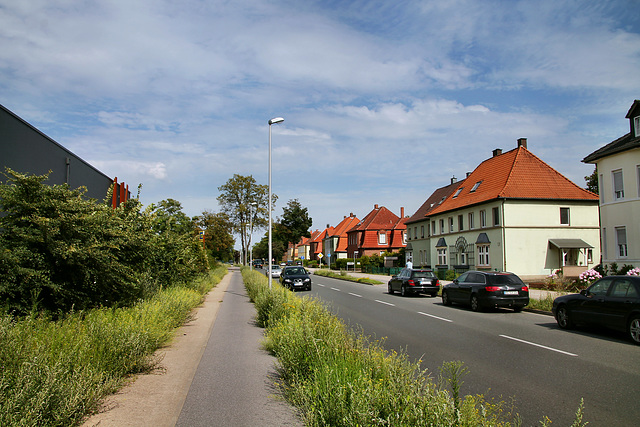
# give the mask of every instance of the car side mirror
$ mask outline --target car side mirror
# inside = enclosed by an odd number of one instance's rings
[[[453,282],[454,284],[458,284],[459,283],[458,279],[454,279]]]
[[[584,296],[588,296],[588,293],[586,289],[584,289],[580,291],[580,294]]]

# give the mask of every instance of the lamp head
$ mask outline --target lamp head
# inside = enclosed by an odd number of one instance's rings
[[[276,117],[269,120],[268,124],[270,125],[280,123],[284,121],[284,118],[280,117]]]

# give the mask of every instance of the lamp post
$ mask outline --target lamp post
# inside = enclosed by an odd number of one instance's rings
[[[269,214],[268,237],[268,277],[269,289],[272,289],[272,154],[271,131],[271,125],[283,122],[285,118],[279,117],[270,119],[268,122],[269,126],[269,152],[268,159],[269,163],[268,170],[268,183],[269,191],[268,198],[269,196],[268,204]]]
[[[250,261],[250,270],[252,270],[252,260],[253,262],[252,255],[252,249],[251,244],[252,240],[253,224],[253,210],[254,206],[258,206],[256,202],[252,202],[251,204],[250,202],[250,233],[249,242],[250,258],[249,263]]]

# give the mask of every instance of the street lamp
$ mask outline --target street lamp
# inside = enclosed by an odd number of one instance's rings
[[[268,169],[268,183],[269,191],[268,198],[269,196],[268,205],[269,214],[268,237],[268,277],[269,289],[272,289],[272,154],[271,131],[271,125],[283,122],[285,118],[279,117],[270,119],[268,122],[269,126],[269,153],[268,160],[269,164]]]
[[[256,202],[252,202],[251,204],[250,202],[250,235],[249,239],[250,259],[250,270],[252,270],[253,261],[252,254],[252,245],[251,247],[253,228],[253,208],[258,205],[257,204]]]

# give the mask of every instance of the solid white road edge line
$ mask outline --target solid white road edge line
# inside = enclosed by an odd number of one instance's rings
[[[418,312],[418,314],[419,314],[430,317],[440,320],[448,322],[453,322],[452,320],[440,317],[430,314],[422,312]]]
[[[575,357],[578,357],[578,355],[550,347],[535,343],[530,342],[516,338],[504,335],[498,335],[501,337],[505,338],[519,342],[531,345],[545,349],[553,351],[567,355]]]

